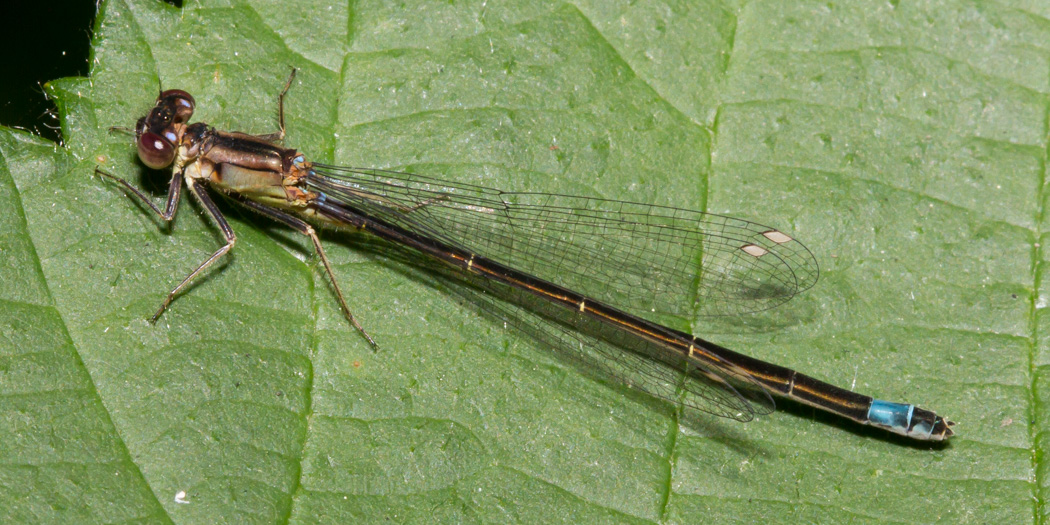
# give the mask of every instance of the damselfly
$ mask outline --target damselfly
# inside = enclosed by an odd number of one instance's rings
[[[914,405],[877,400],[735,352],[658,322],[661,316],[732,315],[774,308],[815,283],[818,271],[811,252],[785,232],[730,217],[652,205],[538,193],[513,193],[404,173],[327,165],[308,161],[302,152],[276,144],[284,137],[284,98],[295,76],[294,71],[278,98],[280,131],[263,136],[217,130],[204,123],[188,124],[196,105],[193,96],[182,90],[161,91],[151,112],[139,120],[135,129],[140,160],[154,170],[172,166],[173,173],[163,211],[129,182],[96,168],[96,173],[115,180],[167,222],[174,217],[183,183],[226,237],[224,244],[173,288],[152,318],[154,322],[187,284],[234,247],[236,235],[206,190],[211,187],[260,214],[292,228],[311,239],[348,321],[375,347],[376,343],[351,313],[313,225],[367,232],[451,272],[476,289],[506,295],[511,304],[532,309],[547,324],[542,330],[580,361],[597,364],[633,386],[686,407],[744,422],[773,409],[772,394],[915,439],[940,441],[952,436],[954,423]]]

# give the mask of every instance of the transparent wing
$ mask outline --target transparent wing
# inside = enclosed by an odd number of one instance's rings
[[[811,253],[799,242],[775,229],[723,216],[651,205],[538,193],[513,193],[403,173],[315,164],[306,184],[361,213],[419,235],[480,255],[654,322],[673,325],[700,315],[731,315],[764,310],[778,305],[815,283],[818,271]],[[601,370],[603,375],[685,407],[744,422],[774,407],[768,392],[746,372],[715,357],[705,363],[513,287],[441,265],[433,269],[466,285],[457,289],[474,304],[484,304],[483,312],[521,329],[558,350],[588,371]],[[685,334],[665,328],[664,338],[677,338],[691,345]]]
[[[364,212],[398,226],[459,247],[575,291],[654,322],[671,323],[701,316],[735,315],[773,308],[816,283],[818,266],[809,249],[790,236],[775,229],[731,217],[660,206],[561,195],[507,192],[404,173],[314,164],[315,172],[306,179],[309,187],[348,202]]]

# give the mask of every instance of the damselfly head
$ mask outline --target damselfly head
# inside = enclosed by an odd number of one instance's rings
[[[178,142],[187,122],[193,114],[196,103],[190,94],[182,90],[173,90],[161,91],[154,107],[147,116],[140,119],[136,126],[138,153],[142,162],[151,168],[158,169],[166,167],[174,161]]]

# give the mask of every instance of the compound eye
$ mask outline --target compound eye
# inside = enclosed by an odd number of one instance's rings
[[[155,133],[147,131],[140,135],[138,141],[138,154],[140,159],[144,164],[153,169],[160,169],[168,166],[173,162],[175,155],[175,149],[173,144],[161,136]]]
[[[195,100],[188,92],[176,89],[163,91],[159,96],[158,101],[166,101],[174,111],[173,122],[181,124],[187,122],[190,118],[195,108]]]

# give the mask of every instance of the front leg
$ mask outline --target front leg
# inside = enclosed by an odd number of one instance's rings
[[[181,193],[182,171],[181,167],[177,166],[174,170],[170,184],[164,211],[157,207],[152,200],[141,191],[133,186],[125,180],[121,178],[106,172],[96,165],[95,174],[111,179],[121,184],[132,195],[136,196],[152,210],[163,220],[168,224],[172,220],[177,209]]]

